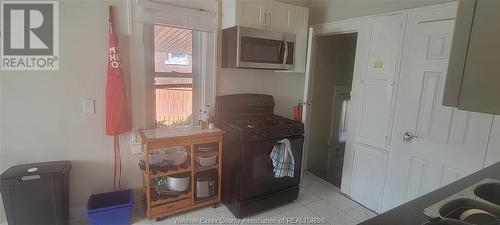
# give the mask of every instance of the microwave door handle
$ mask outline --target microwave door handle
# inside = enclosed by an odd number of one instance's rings
[[[282,64],[282,68],[285,68],[288,57],[288,45],[286,36],[285,34],[283,38],[284,46],[284,52]]]

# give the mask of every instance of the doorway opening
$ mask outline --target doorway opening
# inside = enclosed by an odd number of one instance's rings
[[[342,177],[346,138],[348,125],[350,94],[352,84],[357,38],[357,33],[346,33],[321,36],[316,38],[316,49],[314,57],[312,82],[314,87],[312,91],[312,101],[310,125],[310,139],[308,143],[308,155],[307,170],[326,181],[340,188]]]

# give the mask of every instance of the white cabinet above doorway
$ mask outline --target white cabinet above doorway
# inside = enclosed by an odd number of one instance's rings
[[[294,27],[294,15],[296,6],[271,0],[256,0],[248,1],[224,0],[222,6],[223,15],[222,24],[222,29],[234,26],[240,26],[284,32],[293,33]]]

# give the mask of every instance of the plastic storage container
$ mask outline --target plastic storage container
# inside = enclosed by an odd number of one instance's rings
[[[51,162],[20,165],[9,168],[0,176],[0,189],[6,213],[7,221],[9,225],[70,225],[69,210],[69,173],[72,164],[68,161],[59,161],[57,162]]]
[[[87,212],[91,222],[91,225],[129,225],[131,224],[134,195],[132,190],[124,190],[122,191],[112,192],[93,195],[89,198],[87,208]]]

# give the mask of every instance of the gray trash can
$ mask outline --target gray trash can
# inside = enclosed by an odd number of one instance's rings
[[[0,189],[7,217],[7,221],[9,225],[69,225],[69,172],[71,169],[71,163],[67,161],[38,163],[15,166],[8,169],[0,176]]]

